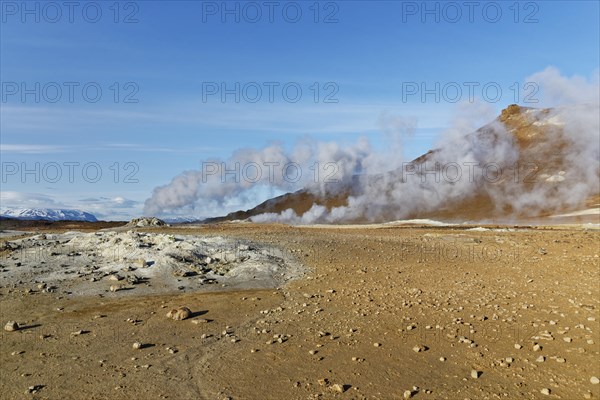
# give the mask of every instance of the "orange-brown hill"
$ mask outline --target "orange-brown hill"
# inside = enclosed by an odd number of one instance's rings
[[[553,197],[553,185],[557,190],[562,176],[569,167],[569,159],[566,155],[571,154],[572,141],[565,133],[561,123],[556,123],[555,109],[538,109],[523,107],[513,104],[504,109],[496,120],[464,136],[465,141],[478,140],[488,146],[492,147],[498,144],[500,135],[498,125],[512,136],[513,144],[518,151],[518,161],[503,166],[511,170],[502,179],[486,184],[495,186],[493,192],[501,192],[510,193],[509,184],[516,178],[519,182],[518,191],[534,191],[540,185],[546,185],[545,192],[548,197]],[[578,204],[563,204],[559,206],[523,209],[515,210],[509,201],[498,202],[491,194],[489,190],[476,190],[458,201],[449,201],[432,210],[417,209],[402,217],[406,219],[431,219],[456,222],[461,221],[496,221],[500,222],[515,220],[538,222],[556,214],[600,206],[600,193],[594,192]],[[349,196],[360,195],[359,178],[355,177],[352,183],[340,186],[326,188],[325,193],[317,193],[307,188],[272,198],[248,210],[234,212],[222,217],[208,219],[206,222],[215,222],[247,219],[261,214],[272,213],[278,214],[291,208],[300,217],[315,205],[320,205],[330,209],[348,205]],[[383,222],[397,219],[396,204],[389,204],[389,213],[382,212],[375,221],[362,218],[344,222]],[[410,162],[417,167],[429,162],[434,162],[441,149],[434,149]],[[585,215],[564,220],[554,219],[553,222],[598,222],[598,215]],[[400,174],[397,170],[388,172],[389,176],[400,179]],[[381,179],[381,175],[367,178],[374,180]],[[599,175],[598,166],[593,167]]]

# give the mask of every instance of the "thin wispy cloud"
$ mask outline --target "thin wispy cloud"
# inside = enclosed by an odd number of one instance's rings
[[[60,153],[71,151],[73,151],[73,146],[50,145],[40,144],[8,144],[0,143],[0,152],[5,153],[37,154]]]

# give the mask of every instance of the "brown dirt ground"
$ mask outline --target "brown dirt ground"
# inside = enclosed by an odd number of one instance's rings
[[[62,291],[44,294],[33,287],[0,285],[0,323],[15,319],[24,329],[0,333],[0,398],[5,399],[327,399],[396,399],[415,386],[414,399],[600,398],[600,385],[589,383],[592,376],[600,377],[600,232],[558,228],[478,232],[455,227],[441,228],[401,227],[379,228],[300,228],[277,225],[225,224],[198,228],[186,227],[159,229],[182,233],[238,237],[285,248],[293,252],[310,269],[306,277],[273,290],[144,296],[76,298]],[[164,316],[172,306],[186,305],[196,313],[190,320],[172,321]],[[135,351],[131,346],[137,340],[149,346]],[[335,384],[345,385],[343,394],[335,391]],[[482,372],[478,379],[470,377],[473,369]],[[426,351],[414,352],[414,346],[426,346]],[[209,323],[191,323],[199,319],[210,319]],[[541,394],[540,389],[550,389],[550,396]],[[541,351],[532,350],[535,343],[541,344]],[[38,385],[33,394],[27,388]]]

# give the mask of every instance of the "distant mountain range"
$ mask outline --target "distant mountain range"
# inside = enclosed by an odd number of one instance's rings
[[[64,221],[73,221],[96,222],[98,221],[94,215],[80,210],[56,209],[35,209],[27,208],[25,209],[4,209],[0,211],[0,217],[24,220]]]
[[[190,216],[180,216],[178,217],[169,217],[161,218],[163,221],[169,224],[190,223],[194,222],[198,222],[200,219],[196,217]]]

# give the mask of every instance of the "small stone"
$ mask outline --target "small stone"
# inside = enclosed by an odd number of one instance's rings
[[[600,379],[597,377],[596,376],[592,376],[590,379],[590,382],[595,385],[600,383]]]
[[[536,359],[536,363],[537,362],[541,363],[545,361],[545,357],[544,356],[540,356]]]
[[[438,359],[442,362],[445,362],[446,360],[446,358],[445,357],[441,357]]]
[[[505,360],[507,363],[512,363],[514,361],[513,357],[506,357]]]
[[[8,321],[4,327],[4,330],[10,332],[19,330],[20,327],[19,326],[15,321]]]
[[[542,349],[542,348],[539,344],[535,344],[533,347],[533,351],[541,351]]]
[[[482,373],[481,371],[476,370],[472,370],[471,373],[471,377],[474,379],[478,379]]]
[[[572,342],[572,338],[568,337],[564,337],[563,340],[568,343]]]
[[[427,346],[422,345],[418,345],[414,347],[413,346],[413,351],[418,352],[422,352],[427,350],[428,349]]]
[[[139,349],[143,348],[143,344],[140,342],[134,342],[132,346],[134,350],[135,349]]]
[[[344,393],[346,389],[346,385],[338,384],[334,384],[330,386],[330,390],[331,390],[338,393]]]
[[[544,395],[550,395],[551,392],[550,389],[546,388],[544,388],[540,390],[540,393]]]
[[[28,392],[34,394],[38,392],[38,391],[44,387],[43,385],[36,385],[28,387]]]
[[[516,344],[514,345],[515,349],[521,349],[522,347],[522,345],[518,344]]]
[[[169,311],[166,316],[174,320],[184,320],[188,318],[192,315],[192,313],[190,309],[186,307],[179,307],[179,308]]]
[[[380,347],[381,345],[381,344],[376,342],[376,343],[373,344],[374,347]]]
[[[413,394],[411,390],[408,390],[404,391],[403,395],[404,399],[408,399],[412,398]]]

